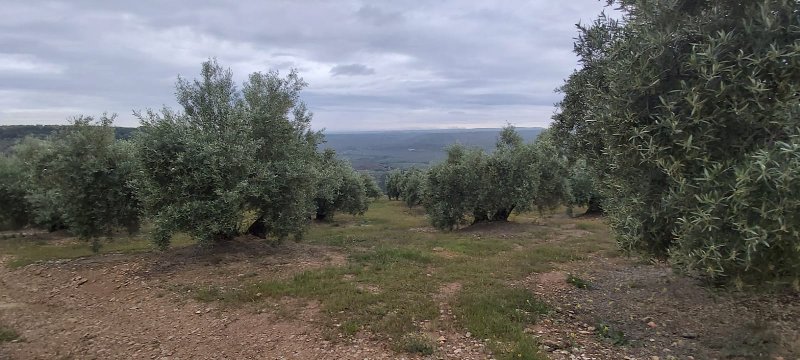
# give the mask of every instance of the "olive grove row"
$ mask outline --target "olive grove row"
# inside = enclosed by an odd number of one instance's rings
[[[194,81],[178,78],[176,95],[182,111],[167,109],[137,113],[141,123],[132,140],[115,140],[112,116],[75,118],[72,126],[45,140],[27,138],[16,146],[12,155],[0,158],[0,219],[7,226],[21,227],[29,224],[54,230],[64,228],[97,246],[101,237],[109,236],[123,227],[135,232],[144,217],[153,223],[153,239],[160,247],[167,247],[173,234],[185,231],[204,245],[225,240],[245,232],[262,237],[282,238],[300,236],[311,218],[330,219],[337,210],[360,215],[368,209],[368,198],[382,196],[372,176],[354,171],[348,163],[337,158],[331,150],[318,151],[324,135],[309,128],[311,117],[298,93],[307,85],[294,71],[282,78],[277,72],[253,73],[239,89],[234,82],[232,74],[212,60],[203,64],[201,77]]]

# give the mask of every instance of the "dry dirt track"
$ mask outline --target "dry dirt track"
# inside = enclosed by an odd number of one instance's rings
[[[280,254],[259,259],[230,254],[212,258],[201,256],[192,264],[171,262],[166,255],[115,255],[100,257],[100,261],[81,260],[60,264],[31,265],[14,271],[0,266],[0,320],[21,333],[23,341],[5,344],[0,347],[0,359],[118,359],[141,358],[200,359],[228,358],[245,359],[292,359],[393,358],[392,353],[379,344],[365,339],[357,339],[352,343],[326,341],[317,323],[320,319],[314,303],[289,303],[302,311],[290,317],[279,316],[267,305],[224,308],[188,300],[175,289],[176,284],[205,283],[210,279],[218,279],[223,283],[241,276],[279,276],[304,269],[341,263],[344,259],[340,254],[293,243],[283,248]],[[192,257],[172,254],[171,258]]]

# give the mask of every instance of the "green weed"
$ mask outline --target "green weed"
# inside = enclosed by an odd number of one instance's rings
[[[345,336],[350,337],[355,336],[361,328],[361,324],[355,320],[347,320],[342,323],[339,328],[340,330]]]
[[[592,283],[587,280],[585,280],[572,274],[568,274],[566,281],[568,283],[580,289],[591,289],[592,287]]]
[[[624,332],[611,326],[612,325],[605,323],[601,322],[596,325],[598,336],[609,341],[613,344],[618,346],[625,345],[629,342],[624,333]]]
[[[376,250],[356,254],[351,257],[354,262],[359,264],[372,266],[378,269],[382,269],[400,263],[416,262],[424,264],[432,262],[433,258],[430,252],[426,252],[420,249],[408,248],[390,248],[382,247]]]
[[[431,355],[433,354],[436,348],[435,344],[427,337],[421,334],[410,333],[403,336],[399,339],[395,345],[395,351],[404,352],[412,354]]]
[[[463,290],[456,301],[455,308],[459,319],[467,329],[480,338],[494,340],[493,348],[505,358],[512,359],[542,359],[535,342],[529,335],[524,333],[525,326],[533,323],[543,314],[548,312],[547,306],[534,298],[528,290],[509,287],[498,283],[472,284]]]
[[[523,331],[525,325],[533,323],[538,317],[548,311],[545,304],[535,299],[529,291],[522,289],[508,287],[503,285],[490,283],[491,284],[476,284],[462,290],[456,302],[456,309],[465,326],[475,335],[481,338],[495,338],[501,340],[515,340],[519,338]]]
[[[0,326],[0,343],[4,342],[8,342],[16,340],[20,337],[18,333],[12,329]]]

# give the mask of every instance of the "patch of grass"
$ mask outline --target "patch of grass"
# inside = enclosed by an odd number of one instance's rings
[[[261,281],[238,288],[225,289],[220,287],[204,291],[217,299],[229,302],[253,302],[266,298],[288,296],[312,298],[322,297],[334,294],[350,297],[359,295],[360,291],[352,284],[341,279],[343,273],[337,268],[302,272],[287,280],[273,280]]]
[[[339,330],[348,337],[363,327],[394,337],[418,330],[416,324],[423,320],[433,320],[438,314],[438,308],[430,295],[436,288],[435,282],[419,282],[426,275],[423,264],[434,258],[430,255],[426,256],[414,251],[401,251],[397,249],[380,249],[354,256],[354,263],[349,266],[328,268],[303,272],[289,279],[261,281],[236,288],[201,287],[193,291],[193,298],[202,301],[220,301],[232,304],[259,301],[268,298],[279,298],[285,296],[314,299],[320,302],[331,323],[340,323]],[[380,290],[376,294],[358,284],[371,284]]]
[[[609,324],[601,322],[596,325],[597,333],[599,337],[606,340],[610,342],[614,345],[620,346],[625,345],[629,342],[624,333],[624,332],[616,328]]]
[[[589,231],[596,231],[605,229],[606,225],[603,223],[598,221],[584,220],[577,220],[575,223],[575,228],[580,230]]]
[[[19,238],[0,242],[0,249],[5,253],[14,256],[7,264],[10,268],[16,268],[42,261],[60,260],[94,256],[98,254],[121,253],[133,253],[150,251],[155,249],[147,235],[141,235],[123,235],[107,240],[102,240],[99,253],[94,253],[91,248],[91,244],[74,238],[66,238],[59,242],[54,242],[36,238],[36,235],[23,239]],[[183,247],[194,243],[187,235],[179,234],[173,238],[172,247]]]
[[[513,248],[513,244],[508,241],[496,241],[473,237],[459,237],[455,238],[443,238],[434,240],[430,243],[431,247],[440,247],[447,250],[469,256],[478,256],[482,257],[495,255],[503,251],[508,251]]]
[[[187,289],[192,292],[192,298],[199,301],[204,302],[210,302],[215,301],[224,300],[223,292],[219,287],[211,286],[206,287],[200,287],[193,289]]]
[[[432,355],[436,349],[435,345],[429,338],[421,334],[411,333],[403,336],[395,343],[395,350],[399,352],[404,352],[412,354]]]
[[[518,249],[498,253],[494,255],[454,258],[444,262],[433,276],[437,277],[446,282],[458,281],[466,284],[471,282],[496,280],[501,281],[518,280],[532,273],[550,271],[554,264],[583,258],[579,250],[566,245],[550,244],[535,244]],[[497,241],[493,239],[489,241]]]
[[[548,312],[547,306],[534,298],[528,290],[509,287],[498,283],[487,283],[483,284],[474,284],[464,289],[459,295],[455,305],[456,312],[463,325],[479,338],[495,340],[494,348],[503,358],[514,359],[520,358],[527,359],[539,359],[543,358],[539,353],[534,339],[524,333],[525,326],[533,323],[543,314]]]
[[[548,358],[545,355],[541,354],[538,346],[538,342],[532,338],[527,336],[516,341],[511,349],[500,357],[505,359],[538,360],[543,360]]]
[[[370,265],[377,269],[381,269],[395,265],[399,263],[404,263],[413,262],[425,264],[432,262],[434,258],[430,252],[426,252],[420,249],[410,248],[384,247],[375,250],[356,254],[351,257],[354,262],[363,265]]]
[[[514,222],[461,231],[443,232],[431,229],[420,209],[407,209],[401,202],[383,200],[372,203],[368,212],[362,218],[339,214],[332,223],[314,223],[303,240],[308,243],[336,247],[348,255],[348,265],[306,271],[285,279],[262,280],[233,287],[197,287],[191,291],[191,296],[200,301],[218,301],[231,306],[245,302],[255,302],[284,297],[311,299],[319,302],[328,326],[323,331],[330,338],[350,336],[364,329],[394,341],[392,345],[397,351],[424,354],[435,351],[435,345],[421,335],[420,324],[427,320],[435,324],[439,315],[438,301],[448,301],[461,325],[480,339],[490,339],[489,345],[503,359],[541,359],[535,339],[524,333],[524,329],[548,309],[529,292],[508,285],[536,272],[549,271],[558,263],[582,259],[591,253],[613,247],[613,242],[601,228],[584,237],[568,236],[557,242],[546,242],[558,229],[554,222],[575,222],[561,215],[548,217],[515,215]],[[441,287],[454,283],[461,284],[461,290],[442,300]]]
[[[550,270],[552,263],[560,263],[585,259],[585,255],[590,253],[573,243],[565,244],[549,244],[535,245],[526,250],[514,252],[511,256],[512,260],[516,261],[517,265],[524,266],[529,272],[540,272]]]
[[[529,291],[523,289],[513,288],[498,284],[486,284],[480,285],[476,284],[462,290],[455,305],[458,314],[468,329],[475,335],[481,338],[487,338],[492,337],[501,340],[513,340],[518,339],[525,325],[531,324],[541,315],[547,313],[548,309],[544,303],[537,301]]]
[[[377,242],[376,239],[372,239],[366,236],[358,234],[334,234],[328,238],[324,245],[343,247],[344,248],[349,248],[368,244]],[[313,239],[307,242],[314,243],[323,243],[319,241],[314,241]],[[315,226],[319,232],[319,226]]]
[[[0,343],[4,342],[8,342],[16,340],[20,337],[18,333],[12,329],[1,326],[0,327]]]
[[[339,328],[340,330],[345,336],[350,337],[355,336],[361,328],[361,324],[357,321],[353,320],[347,320],[342,323]]]
[[[566,282],[580,289],[591,289],[592,287],[592,283],[587,280],[581,278],[572,274],[568,274],[567,277]]]

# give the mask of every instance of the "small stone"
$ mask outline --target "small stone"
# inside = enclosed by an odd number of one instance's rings
[[[446,340],[447,339],[443,336],[441,336],[436,340],[439,342],[445,342]]]
[[[693,339],[697,338],[697,334],[690,332],[686,332],[682,334],[681,337],[688,339]]]
[[[544,345],[554,349],[561,349],[565,347],[565,345],[558,341],[550,340],[551,339],[546,339],[541,342]]]
[[[656,328],[657,326],[657,324],[655,322],[651,321],[647,323],[647,326],[651,328]]]

